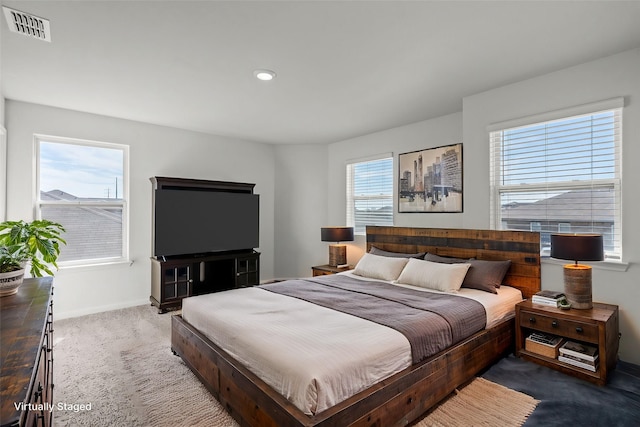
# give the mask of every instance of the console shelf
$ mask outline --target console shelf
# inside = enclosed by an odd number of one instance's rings
[[[257,285],[259,281],[259,252],[251,251],[238,251],[193,257],[164,259],[152,258],[152,290],[150,298],[151,303],[158,308],[158,313],[163,313],[170,309],[176,309],[181,307],[183,298],[231,289]]]

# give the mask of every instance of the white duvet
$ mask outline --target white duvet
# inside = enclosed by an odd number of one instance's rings
[[[182,317],[308,415],[316,414],[328,408],[411,365],[411,351],[409,343],[403,334],[392,329],[357,317],[322,307],[294,298],[266,291],[253,287],[192,297],[183,300]],[[461,289],[457,295],[473,298],[483,304],[487,313],[487,328],[514,314],[514,305],[523,299],[520,291],[503,285],[497,295],[473,289]]]

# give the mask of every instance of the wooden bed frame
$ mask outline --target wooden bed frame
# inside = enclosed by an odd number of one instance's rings
[[[314,416],[309,417],[179,316],[172,316],[172,351],[179,355],[214,396],[242,426],[278,427],[293,426],[404,426],[415,420],[458,387],[472,379],[477,373],[494,363],[512,349],[514,330],[514,318],[507,320],[489,329],[484,330],[420,363],[407,368],[340,403]],[[388,251],[410,253],[427,251],[438,255],[493,260],[513,260],[505,282],[521,290],[525,298],[529,298],[540,289],[540,241],[538,233],[532,232],[394,227],[367,227],[367,252],[373,246]]]

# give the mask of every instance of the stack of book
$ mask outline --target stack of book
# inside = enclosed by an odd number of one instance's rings
[[[525,350],[554,359],[558,357],[558,350],[563,341],[562,337],[538,332],[533,332],[525,339]]]
[[[560,347],[559,352],[558,360],[590,371],[595,373],[598,368],[598,350],[596,347],[571,341],[568,341]]]
[[[532,303],[556,307],[560,306],[559,305],[559,301],[565,297],[564,293],[558,291],[546,290],[542,290],[535,294],[532,298]]]

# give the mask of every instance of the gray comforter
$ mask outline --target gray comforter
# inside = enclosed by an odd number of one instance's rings
[[[394,329],[402,333],[408,340],[411,346],[413,363],[419,362],[435,354],[483,329],[486,324],[486,313],[482,304],[471,299],[450,294],[444,294],[420,291],[375,281],[364,281],[341,275],[330,275],[304,279],[300,279],[259,286],[268,291],[301,299],[325,307],[356,316]]]

